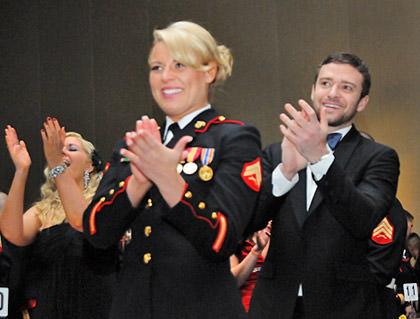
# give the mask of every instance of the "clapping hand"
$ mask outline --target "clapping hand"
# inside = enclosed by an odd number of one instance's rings
[[[8,125],[5,131],[5,137],[8,150],[12,160],[13,160],[15,167],[17,171],[26,170],[30,167],[31,163],[31,159],[26,147],[25,141],[19,141],[16,131],[12,126]]]

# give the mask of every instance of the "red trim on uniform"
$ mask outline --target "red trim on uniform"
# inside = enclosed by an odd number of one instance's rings
[[[222,120],[224,121],[219,120],[219,116],[217,116],[217,117],[209,121],[206,126],[202,129],[196,129],[195,132],[197,133],[201,133],[206,132],[210,125],[214,124],[227,123],[232,123],[242,125],[244,125],[244,123],[239,121],[231,120]]]
[[[107,205],[111,205],[119,194],[123,193],[126,189],[128,182],[131,177],[131,175],[126,178],[126,179],[122,188],[115,193],[111,200],[106,202],[98,201],[98,202],[93,208],[91,212],[89,220],[90,230],[90,234],[93,235],[96,233],[96,225],[95,221],[96,213],[100,211],[103,207]]]
[[[227,229],[227,222],[225,216],[223,215],[219,212],[218,215],[218,222],[220,223],[219,232],[215,241],[212,247],[215,252],[219,252],[223,244],[226,237]]]
[[[210,226],[211,228],[216,229],[219,221],[215,222],[217,223],[213,225],[210,219],[207,218],[199,215],[196,212],[194,208],[189,202],[182,200],[181,199],[181,203],[185,204],[185,205],[189,206],[190,209],[195,217],[202,220],[206,221]]]
[[[196,213],[195,209],[194,208],[190,203],[183,200],[181,200],[181,202],[189,207],[194,216],[198,219],[200,219],[208,223],[212,229],[216,229],[219,225],[219,231],[215,241],[212,247],[215,252],[219,252],[226,236],[227,230],[227,224],[226,217],[218,211],[218,215],[217,222],[213,225],[211,221],[211,220]]]
[[[107,173],[110,167],[110,164],[111,163],[107,162],[104,169],[103,174],[104,175]]]
[[[189,183],[185,183],[183,192],[182,193],[180,201],[182,201],[182,199],[184,196],[187,190],[189,185],[187,184]]]

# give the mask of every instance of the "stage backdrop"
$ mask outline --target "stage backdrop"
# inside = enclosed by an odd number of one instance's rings
[[[420,220],[420,177],[419,168],[420,146],[418,142],[420,121],[420,91],[418,85],[420,78],[420,0],[366,0],[359,1],[307,0],[200,0],[171,1],[127,0],[104,1],[100,0],[0,0],[0,38],[1,42],[0,83],[0,127],[12,124],[27,143],[33,163],[27,188],[26,206],[39,197],[39,187],[44,179],[42,173],[45,163],[40,135],[41,124],[47,116],[56,117],[68,131],[73,130],[81,133],[95,144],[105,159],[109,158],[114,145],[143,113],[162,120],[162,115],[153,102],[149,92],[147,59],[153,30],[178,20],[189,20],[201,24],[210,30],[218,40],[231,48],[235,61],[233,76],[213,97],[213,107],[230,118],[241,119],[257,126],[260,130],[264,145],[280,140],[278,115],[286,102],[296,103],[299,98],[308,99],[316,65],[330,52],[344,50],[359,54],[370,67],[373,82],[368,109],[358,116],[357,127],[369,133],[379,142],[390,145],[399,152],[401,163],[401,173],[398,195],[404,206]],[[13,175],[13,167],[4,143],[0,143],[0,189],[7,192]]]

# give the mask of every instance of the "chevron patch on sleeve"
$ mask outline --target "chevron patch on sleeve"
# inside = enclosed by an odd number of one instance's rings
[[[258,158],[252,162],[248,163],[247,163],[243,166],[242,175],[241,173],[242,178],[247,185],[252,189],[257,192],[259,191],[262,183],[262,170],[260,158]]]
[[[383,245],[387,244],[392,242],[394,233],[394,226],[392,225],[387,217],[385,217],[373,231],[372,234],[372,239],[375,243]]]

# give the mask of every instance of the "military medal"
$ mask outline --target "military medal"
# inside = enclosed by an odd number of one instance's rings
[[[187,159],[187,163],[183,166],[183,170],[184,174],[188,175],[192,175],[193,174],[197,171],[198,167],[198,165],[194,162],[199,156],[201,152],[201,147],[190,147],[192,148],[187,148],[186,151],[188,152]]]
[[[177,168],[176,169],[178,174],[182,174],[181,173],[183,170],[183,164],[182,163],[178,163],[177,166]]]
[[[212,168],[206,165],[204,166],[202,166],[199,171],[199,177],[204,181],[209,181],[211,180],[213,176],[213,172]]]
[[[202,152],[201,153],[201,161],[203,164],[198,173],[201,180],[206,181],[206,182],[211,180],[212,179],[214,174],[212,169],[209,165],[213,160],[214,159],[215,149],[213,148],[203,148]]]
[[[183,168],[183,172],[188,175],[192,175],[193,174],[197,171],[198,167],[199,166],[195,163],[193,162],[189,162],[185,164]]]

